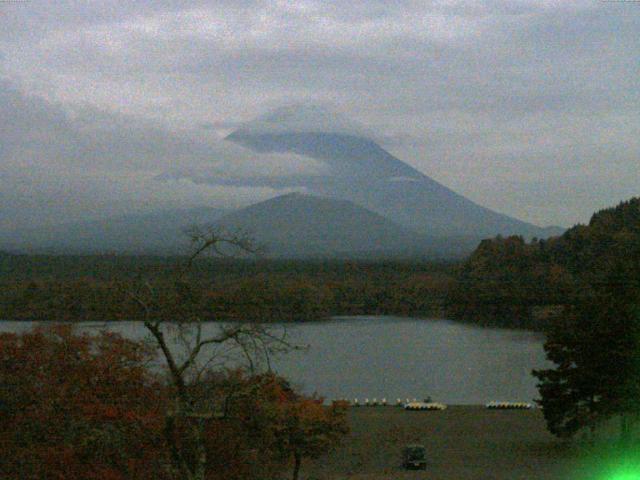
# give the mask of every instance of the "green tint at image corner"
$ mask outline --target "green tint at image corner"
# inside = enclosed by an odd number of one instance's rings
[[[601,456],[597,455],[585,462],[580,470],[581,473],[576,472],[569,480],[640,480],[640,449],[632,455],[622,455],[616,456],[615,454],[609,455],[605,458]]]
[[[603,480],[640,480],[640,468],[636,466],[637,467],[627,468],[623,467],[615,471],[608,475],[602,477]]]

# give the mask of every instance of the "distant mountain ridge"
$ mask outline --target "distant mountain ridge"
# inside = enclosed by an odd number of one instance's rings
[[[135,254],[168,254],[185,253],[190,241],[183,230],[193,225],[212,224],[227,212],[227,210],[205,207],[184,209],[166,210],[151,213],[126,215],[97,220],[70,223],[48,228],[31,229],[15,232],[4,232],[0,234],[0,249],[19,252],[64,253],[100,253],[111,252]]]
[[[446,249],[449,256],[458,256],[473,246],[462,241],[435,246],[433,240],[409,230],[382,216],[346,200],[339,200],[297,193],[292,193],[270,199],[231,213],[217,221],[215,225],[228,230],[239,230],[248,232],[261,244],[266,247],[266,255],[273,257],[337,257],[360,258],[438,256]]]

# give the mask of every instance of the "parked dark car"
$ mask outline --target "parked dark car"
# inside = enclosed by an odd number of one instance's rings
[[[403,467],[406,469],[426,469],[426,450],[424,446],[416,444],[406,446],[403,450]]]

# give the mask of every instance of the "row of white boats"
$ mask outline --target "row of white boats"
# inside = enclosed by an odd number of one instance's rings
[[[348,403],[352,406],[356,407],[365,406],[363,407],[384,406],[394,405],[403,408],[406,410],[445,410],[448,405],[438,402],[432,402],[429,398],[422,401],[415,399],[408,399],[403,400],[398,398],[394,404],[389,403],[385,397],[379,400],[375,398],[371,399],[366,398],[361,402],[357,397],[353,401],[346,399],[336,399],[339,401]],[[533,404],[526,402],[507,402],[493,401],[485,404],[485,408],[489,409],[512,410],[520,409],[527,410],[534,408]]]

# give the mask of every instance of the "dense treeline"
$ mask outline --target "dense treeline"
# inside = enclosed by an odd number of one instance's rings
[[[207,320],[274,321],[316,320],[335,315],[390,314],[401,315],[439,315],[451,280],[452,264],[401,261],[387,262],[304,261],[228,259],[203,259],[195,264],[190,276],[190,300],[200,317]],[[151,282],[167,304],[179,302],[172,284],[175,268],[182,258],[142,257],[109,255],[97,256],[46,256],[0,255],[0,318],[15,320],[134,320],[140,314],[130,295],[134,284],[142,280]]]
[[[572,306],[604,285],[620,282],[637,286],[640,284],[637,267],[640,263],[640,199],[636,198],[612,208],[600,211],[593,215],[588,225],[577,225],[559,237],[543,240],[535,239],[527,244],[522,237],[497,238],[483,241],[466,262],[459,267],[446,300],[448,315],[458,318],[510,326],[544,329],[554,317],[568,306]],[[613,275],[611,268],[615,263],[620,269]]]

